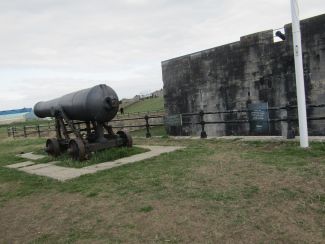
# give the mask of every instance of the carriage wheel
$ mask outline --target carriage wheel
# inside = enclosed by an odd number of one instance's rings
[[[51,138],[46,141],[46,146],[45,150],[48,154],[49,155],[54,156],[52,157],[56,157],[59,156],[61,151],[60,150],[60,145],[57,139],[55,138]]]
[[[118,131],[117,133],[122,139],[123,137],[124,142],[122,146],[128,147],[132,147],[133,145],[133,140],[131,136],[132,135],[130,135],[127,133],[123,131]]]
[[[77,138],[75,139],[71,139],[69,142],[68,152],[72,158],[72,159],[81,161],[86,159],[86,152],[84,143],[81,139]]]

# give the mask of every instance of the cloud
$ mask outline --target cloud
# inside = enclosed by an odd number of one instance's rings
[[[281,27],[290,21],[289,1],[277,0],[243,0],[239,1],[229,0],[176,0],[123,0],[119,1],[107,0],[11,0],[9,1],[0,1],[0,27],[1,31],[0,48],[0,85],[2,94],[24,94],[16,97],[13,101],[3,95],[0,101],[0,109],[29,106],[40,100],[54,97],[99,83],[107,83],[117,90],[120,97],[130,97],[144,90],[153,90],[162,88],[162,83],[160,61],[208,48],[239,40],[240,36],[263,30]],[[301,1],[301,14],[304,18],[325,12],[325,3],[321,0]]]

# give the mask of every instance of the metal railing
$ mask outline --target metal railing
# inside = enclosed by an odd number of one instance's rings
[[[199,122],[194,123],[201,126],[201,138],[207,138],[207,134],[205,130],[205,125],[214,124],[248,124],[253,121],[249,119],[224,120],[216,121],[206,121],[204,118],[205,115],[228,114],[249,113],[257,110],[241,109],[242,110],[230,110],[211,112],[205,112],[202,110],[197,113],[185,113],[181,114],[182,118],[187,117],[199,116]],[[287,112],[287,117],[283,118],[269,118],[267,122],[287,122],[289,126],[293,122],[299,121],[297,117],[292,117],[288,116],[289,113],[294,110],[297,110],[297,106],[288,105],[286,106],[274,107],[270,107],[266,109],[262,109],[260,110],[275,111],[279,111],[284,110]],[[324,108],[325,104],[321,104],[317,105],[306,105],[307,110],[314,108]],[[307,120],[310,121],[325,120],[325,117],[322,116],[318,117],[308,117]],[[295,132],[291,131],[287,139],[295,138]],[[181,125],[193,125],[193,123],[185,122]]]
[[[46,124],[40,124],[32,126],[13,126],[7,127],[7,131],[8,137],[18,138],[19,137],[37,136],[40,137],[44,136],[48,136],[50,132],[56,132],[54,122]],[[164,118],[164,114],[160,115],[150,115],[146,114],[145,116],[131,118],[117,119],[112,120],[111,122],[135,121],[137,121],[137,123],[133,125],[113,125],[112,127],[113,129],[134,128],[138,129],[143,128],[147,130],[145,135],[147,138],[151,137],[150,127],[164,126],[164,123],[151,123],[150,119],[155,119]],[[76,122],[77,128],[78,126],[80,130],[80,126],[85,122]]]
[[[162,110],[160,114],[152,114],[145,113],[144,115],[140,113],[132,114],[134,115],[139,115],[135,117],[117,117],[111,121],[113,124],[112,129],[122,129],[124,128],[137,129],[145,128],[145,137],[151,137],[150,127],[165,126],[164,119],[165,115]],[[183,122],[180,127],[192,125],[201,125],[201,138],[206,138],[207,134],[205,130],[205,125],[218,124],[248,124],[252,122],[249,118],[233,119],[228,120],[210,121],[205,118],[206,115],[229,114],[246,114],[246,117],[251,112],[256,110],[243,109],[239,110],[230,110],[210,112],[201,111],[194,113],[185,113],[181,114],[182,118],[199,116],[198,122]],[[53,122],[46,124],[41,124],[33,126],[12,126],[7,128],[8,136],[13,138],[20,137],[36,136],[40,137],[46,135],[55,130],[55,126]],[[276,112],[277,111],[287,111],[287,117],[278,117],[269,118],[268,122],[274,123],[283,122],[287,122],[288,126],[293,122],[298,121],[298,118],[289,116],[290,113],[297,110],[297,106],[287,105],[289,106],[270,107],[264,110]],[[325,108],[325,104],[318,105],[308,105],[306,109],[319,108]],[[321,116],[319,117],[308,117],[309,121],[325,120],[325,117]],[[117,122],[132,121],[137,122],[131,125],[125,125],[121,123],[121,125],[116,125]],[[164,123],[152,123],[152,119],[162,119]],[[295,137],[294,132],[289,132],[291,133],[290,137]],[[80,122],[81,125],[84,122]]]
[[[51,123],[47,123],[49,124],[41,124],[30,126],[25,126],[27,125],[21,126],[15,126],[7,127],[7,131],[8,137],[14,137],[12,138],[21,137],[36,136],[40,137],[46,134],[47,136],[51,131],[55,131],[55,125]]]

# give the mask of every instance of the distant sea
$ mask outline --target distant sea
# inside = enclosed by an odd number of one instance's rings
[[[22,117],[28,113],[16,113],[14,114],[0,115],[0,120],[4,120],[18,118]]]

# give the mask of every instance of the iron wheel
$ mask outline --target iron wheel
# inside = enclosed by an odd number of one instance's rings
[[[55,138],[49,138],[51,139],[47,139],[46,143],[46,147],[45,150],[48,154],[49,155],[54,156],[52,157],[56,157],[59,156],[61,152],[60,147],[60,145],[57,139]]]
[[[124,141],[123,146],[128,147],[132,147],[133,145],[133,140],[131,136],[132,135],[130,135],[127,133],[123,131],[118,131],[117,134],[122,138],[123,138]]]
[[[86,159],[86,154],[85,145],[83,141],[81,139],[77,138],[75,139],[71,139],[69,142],[68,152],[72,158],[73,160],[77,160],[81,161]]]

